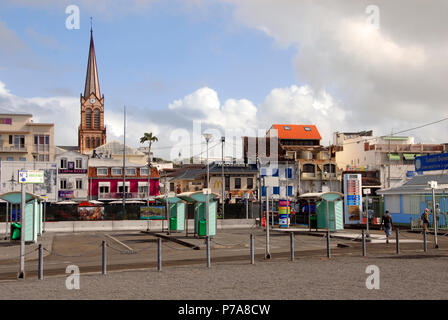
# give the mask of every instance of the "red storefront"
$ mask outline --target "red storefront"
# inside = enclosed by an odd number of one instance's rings
[[[123,178],[122,169],[113,163],[108,163],[105,161],[89,168],[89,180],[88,191],[89,199],[104,200],[114,200],[123,198],[123,192],[127,199],[132,199],[143,200],[147,198],[147,188],[148,184],[147,167],[140,165],[126,166],[125,188],[123,189]],[[156,168],[151,168],[151,173],[149,181],[149,186],[150,196],[155,196],[159,195],[159,182],[160,176]],[[116,162],[114,159],[110,162]]]

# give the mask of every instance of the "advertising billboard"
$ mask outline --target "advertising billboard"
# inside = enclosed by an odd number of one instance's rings
[[[362,224],[362,185],[361,174],[344,174],[344,200],[345,224]]]
[[[104,220],[104,207],[78,207],[78,220],[85,221],[93,221]]]
[[[146,220],[151,219],[164,219],[166,215],[166,210],[164,206],[141,206],[140,209],[140,219]]]

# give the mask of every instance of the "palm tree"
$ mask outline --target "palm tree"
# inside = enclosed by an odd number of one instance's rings
[[[151,175],[150,168],[150,155],[152,143],[158,141],[158,138],[151,132],[147,133],[146,131],[143,136],[143,137],[140,138],[140,143],[143,143],[148,142],[148,176],[147,195],[148,195],[147,204],[149,206],[150,186],[150,173]]]

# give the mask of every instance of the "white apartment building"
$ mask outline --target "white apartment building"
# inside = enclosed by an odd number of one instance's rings
[[[21,192],[21,185],[18,181],[18,174],[19,170],[44,170],[44,184],[25,184],[25,191],[28,193],[32,193],[43,197],[48,202],[57,202],[57,165],[53,162],[41,162],[11,161],[0,161],[0,185],[1,183],[0,193],[5,193],[14,191],[17,192]]]
[[[373,136],[373,131],[364,131],[355,133],[342,133],[336,132],[333,137],[334,143],[337,147],[336,158],[337,166],[346,171],[377,171],[380,179],[382,188],[392,188],[400,186],[415,175],[414,159],[416,156],[439,153],[443,153],[445,149],[444,144],[427,144],[415,143],[414,137],[406,136],[385,136],[377,137]]]
[[[57,182],[58,186],[58,200],[60,201],[69,199],[82,201],[87,200],[88,194],[88,164],[89,156],[73,151],[68,151],[56,155],[55,160],[57,164],[58,170]]]

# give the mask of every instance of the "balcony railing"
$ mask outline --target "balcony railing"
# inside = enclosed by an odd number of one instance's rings
[[[121,192],[118,192],[114,193],[99,193],[98,196],[98,200],[118,199],[123,199],[123,193]],[[128,199],[146,199],[147,197],[147,193],[131,192],[126,192],[125,194],[125,198]]]
[[[396,153],[400,152],[409,153],[424,153],[439,152],[443,152],[443,145],[439,145],[417,144],[391,144],[389,147],[389,144],[376,144],[369,147],[371,151],[373,147],[376,151]]]
[[[27,147],[25,146],[18,146],[12,145],[14,146],[0,146],[0,152],[27,152]]]
[[[302,177],[307,178],[312,178],[316,177],[316,174],[314,173],[307,172],[303,172],[301,173]]]

